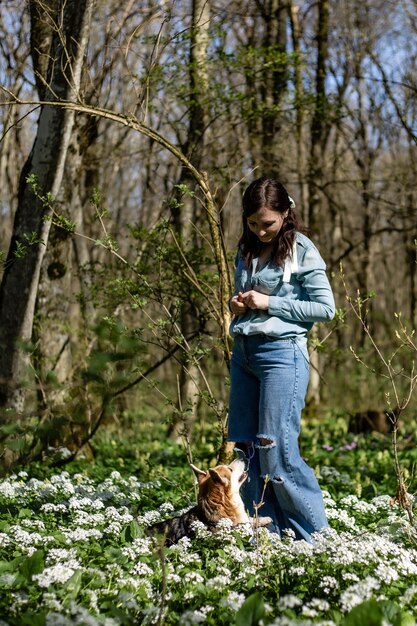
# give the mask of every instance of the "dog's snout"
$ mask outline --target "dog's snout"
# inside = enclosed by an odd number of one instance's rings
[[[245,467],[245,464],[243,460],[239,459],[235,459],[229,466],[230,469],[234,470],[243,471]]]

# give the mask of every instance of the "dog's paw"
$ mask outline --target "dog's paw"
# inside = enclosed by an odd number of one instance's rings
[[[268,525],[272,523],[272,518],[268,517],[263,517],[261,516],[257,518],[250,518],[250,520],[252,527],[263,527]]]

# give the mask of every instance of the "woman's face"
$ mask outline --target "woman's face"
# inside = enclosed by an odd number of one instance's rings
[[[284,220],[287,215],[288,211],[283,213],[279,213],[266,207],[263,207],[249,216],[247,219],[247,223],[249,228],[258,238],[262,243],[267,244],[272,242],[281,230]]]

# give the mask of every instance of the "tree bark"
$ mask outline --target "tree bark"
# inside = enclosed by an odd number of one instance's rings
[[[197,169],[200,169],[204,148],[204,136],[208,119],[207,105],[208,87],[207,62],[207,49],[209,41],[210,11],[208,0],[193,0],[189,64],[190,98],[189,123],[187,139],[183,151]],[[200,373],[194,359],[185,350],[182,355],[178,389],[178,413],[169,430],[170,437],[176,439],[183,434],[188,436],[195,420],[197,411]],[[194,197],[180,192],[174,205],[173,217],[175,226],[179,236],[180,246],[191,247],[196,244],[195,225],[198,218],[196,201]],[[194,319],[192,308],[188,302],[183,302],[180,317],[181,330],[184,337],[193,336],[199,321]],[[183,168],[178,185],[185,185],[192,190],[195,186],[195,181],[187,168]]]
[[[246,116],[249,142],[252,162],[253,167],[259,167],[261,172],[281,177],[282,161],[277,145],[277,136],[281,128],[282,118],[280,110],[280,105],[284,98],[287,88],[288,79],[287,46],[287,26],[290,4],[287,0],[267,0],[262,6],[247,27],[247,38],[246,45],[248,52],[247,66],[245,70],[246,92],[246,98],[245,107],[250,111]],[[255,60],[255,69],[253,64]]]
[[[8,407],[22,413],[25,404],[27,376],[30,362],[27,345],[31,341],[35,303],[38,289],[40,270],[48,240],[51,223],[50,218],[51,210],[44,202],[34,195],[33,183],[28,182],[28,176],[34,176],[39,193],[50,201],[57,197],[62,181],[65,160],[74,121],[74,111],[45,104],[41,107],[37,133],[31,152],[22,170],[19,187],[19,198],[5,270],[0,288],[0,407]],[[51,48],[48,79],[44,99],[48,101],[61,100],[75,100],[79,89],[82,64],[88,37],[93,0],[67,0],[60,3],[57,22],[58,26],[54,33]]]
[[[307,215],[308,221],[307,225],[310,232],[314,235],[318,234],[320,220],[319,214],[323,197],[320,192],[324,179],[324,157],[328,133],[326,86],[326,69],[328,57],[329,7],[328,0],[318,0],[318,14],[316,34],[317,46],[316,76],[315,81],[316,85],[315,102],[311,126],[310,158],[308,168],[308,211]],[[320,401],[320,361],[319,354],[316,349],[311,355],[311,370],[308,399],[318,405]],[[317,333],[317,329],[313,329],[312,338]]]

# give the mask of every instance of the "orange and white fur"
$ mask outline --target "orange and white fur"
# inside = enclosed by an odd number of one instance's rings
[[[192,538],[196,535],[193,527],[194,523],[198,521],[203,523],[208,529],[215,531],[216,524],[222,519],[230,519],[234,525],[249,523],[253,526],[257,525],[262,526],[269,524],[272,520],[266,517],[260,517],[256,519],[250,518],[245,510],[243,501],[240,495],[240,488],[247,477],[244,461],[237,459],[228,465],[220,465],[205,471],[200,469],[193,465],[191,467],[198,481],[198,493],[197,504],[188,511],[180,515],[152,526],[151,530],[163,533],[166,545],[172,545],[185,536]]]

